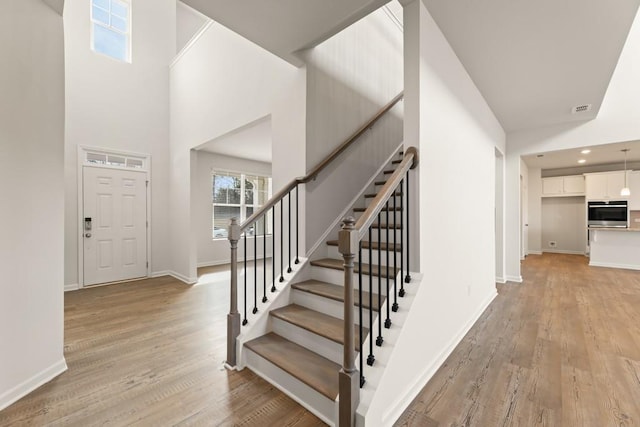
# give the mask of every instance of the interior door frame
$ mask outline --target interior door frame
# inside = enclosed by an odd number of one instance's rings
[[[81,289],[85,288],[84,273],[84,226],[83,222],[84,202],[84,180],[83,169],[85,166],[95,168],[144,172],[146,183],[146,239],[147,243],[146,252],[147,265],[146,272],[146,278],[151,277],[151,267],[152,263],[151,254],[151,166],[151,154],[145,153],[139,153],[108,149],[83,145],[78,145],[77,154],[77,227],[78,277],[78,288]],[[136,168],[124,167],[109,165],[91,164],[86,161],[88,153],[92,153],[109,156],[110,155],[139,159],[143,161],[143,165],[142,169]],[[89,287],[101,286],[101,284],[96,284]],[[129,280],[124,280],[120,282],[125,282]]]

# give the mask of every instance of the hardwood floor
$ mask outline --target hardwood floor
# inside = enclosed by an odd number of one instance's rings
[[[247,369],[241,372],[227,371],[221,366],[226,354],[225,342],[229,275],[226,267],[199,269],[200,285],[188,286],[170,277],[165,277],[83,290],[65,294],[65,355],[69,370],[33,393],[0,412],[0,426],[58,426],[129,425],[152,426],[178,425],[235,426],[271,425],[294,426],[323,426],[322,422],[291,399]]]
[[[640,426],[640,272],[588,267],[586,257],[547,254],[529,257],[523,264],[524,284],[498,285],[499,295],[437,373],[396,423],[397,426],[606,426]],[[70,370],[0,413],[1,426],[47,425],[60,426],[124,425],[317,426],[324,424],[278,390],[249,371],[231,372],[224,369],[228,273],[226,267],[202,269],[200,285],[188,286],[167,277],[73,292],[65,294],[65,354]]]
[[[524,284],[498,285],[499,295],[468,334],[397,422],[396,426],[591,426],[640,426],[640,272],[588,267],[586,257],[574,255],[545,254],[541,256],[530,256],[523,264]]]

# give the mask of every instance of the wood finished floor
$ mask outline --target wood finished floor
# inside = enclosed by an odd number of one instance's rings
[[[499,295],[395,425],[399,426],[621,426],[640,426],[640,272],[587,267],[586,257],[570,255],[530,256],[523,264],[524,284],[498,285]],[[0,413],[0,426],[49,425],[93,426],[98,425],[313,426],[323,423],[249,370],[230,372],[223,369],[228,294],[224,268],[201,269],[202,285],[190,287],[167,277],[74,292],[65,294],[65,356],[70,370]]]
[[[202,284],[190,287],[170,277],[151,279],[78,291],[65,294],[65,355],[69,370],[0,413],[0,426],[171,426],[175,425],[230,426],[324,426],[322,422],[291,399],[247,369],[240,372],[227,371],[221,366],[226,354],[226,314],[228,310],[228,266],[198,270]]]
[[[640,426],[640,272],[636,271],[589,267],[587,258],[575,255],[546,254],[541,256],[530,256],[523,264],[524,284],[498,285],[499,295],[427,385],[395,424],[401,426],[552,426],[565,427]]]

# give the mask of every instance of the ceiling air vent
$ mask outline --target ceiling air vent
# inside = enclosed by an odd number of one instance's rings
[[[584,105],[579,105],[572,108],[572,114],[574,114],[586,112],[591,110],[592,105],[590,104],[582,104]]]

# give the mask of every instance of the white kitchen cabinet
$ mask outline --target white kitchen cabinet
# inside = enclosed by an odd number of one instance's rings
[[[542,178],[542,197],[548,197],[577,196],[584,195],[585,189],[584,176],[580,175],[570,176],[552,177]]]
[[[567,176],[563,177],[563,189],[565,194],[585,194],[585,180],[583,175],[577,175],[575,176]]]
[[[629,198],[629,210],[640,210],[640,171],[634,171],[629,173],[628,178],[628,183],[631,194]]]
[[[585,175],[585,184],[586,196],[588,200],[623,200],[628,198],[621,195],[620,192],[624,185],[624,171],[615,171],[617,172],[612,172],[588,174]]]
[[[542,191],[543,195],[558,195],[563,193],[564,181],[563,177],[552,177],[548,178],[542,178]]]

